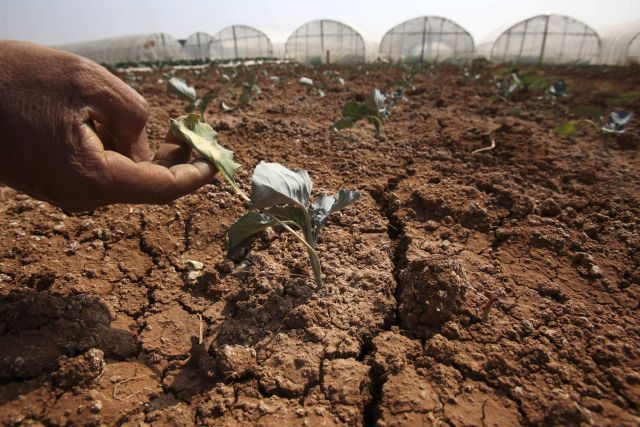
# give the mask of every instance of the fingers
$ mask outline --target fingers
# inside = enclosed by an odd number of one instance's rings
[[[187,164],[178,164],[169,168],[150,162],[142,162],[136,163],[121,154],[107,150],[105,154],[106,166],[111,178],[105,185],[101,192],[105,203],[137,203],[160,204],[167,203],[192,192],[211,181],[215,173],[215,168],[209,163],[203,160],[196,160]]]
[[[165,143],[161,145],[154,155],[153,162],[166,167],[170,167],[176,164],[182,163],[186,163],[190,160],[192,151],[190,147],[180,140],[169,130],[165,138]]]
[[[99,65],[89,60],[82,58],[77,61],[77,69],[73,76],[78,90],[79,102],[89,107],[89,117],[99,123],[111,137],[112,149],[137,161],[146,161],[150,159],[145,128],[149,114],[147,102],[143,97],[121,80]]]
[[[95,132],[102,143],[105,150],[109,150],[118,152],[130,158],[136,162],[147,161],[151,158],[146,132],[142,132],[138,140],[133,143],[125,142],[117,138],[111,133],[107,127],[98,122],[94,122],[94,128]]]

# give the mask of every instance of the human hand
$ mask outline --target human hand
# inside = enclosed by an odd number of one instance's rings
[[[169,133],[165,142],[151,159],[145,128],[149,113],[146,101],[139,94],[98,64],[75,55],[23,42],[0,41],[0,181],[41,200],[45,200],[68,211],[81,211],[115,203],[167,203],[211,181],[216,169],[203,159],[189,162],[192,151]]]

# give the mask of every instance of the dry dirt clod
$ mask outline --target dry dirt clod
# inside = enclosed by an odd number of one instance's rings
[[[106,366],[104,358],[104,354],[100,349],[92,348],[80,356],[70,358],[66,356],[61,356],[58,360],[59,367],[57,371],[52,374],[53,380],[60,388],[69,388],[80,385],[86,385],[103,373]]]

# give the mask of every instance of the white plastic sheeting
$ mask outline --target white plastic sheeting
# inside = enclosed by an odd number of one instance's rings
[[[445,18],[433,16],[423,16],[406,21],[390,29],[381,40],[379,51],[381,57],[399,62],[451,62],[462,63],[473,59],[474,45],[472,36],[463,28],[454,22]]]
[[[477,53],[495,62],[507,62],[537,64],[594,64],[599,62],[601,45],[600,37],[593,29],[581,22],[569,17],[557,15],[540,15],[528,19],[510,27],[493,40],[488,41],[478,46]]]
[[[640,64],[640,19],[634,21],[603,28],[599,30],[602,40],[602,52],[601,63],[611,65],[619,65]]]
[[[317,20],[305,24],[298,28],[290,35],[285,44],[285,57],[303,63],[360,63],[365,61],[365,45],[363,37],[352,28],[342,23],[331,20]]]
[[[101,64],[113,65],[130,62],[135,63],[143,62],[176,61],[186,59],[182,47],[176,39],[166,33],[153,33],[149,34],[127,36],[56,46],[56,48],[83,56]]]
[[[197,32],[191,34],[185,41],[183,46],[185,55],[186,55],[187,59],[196,60],[206,60],[211,59],[211,45],[213,42],[213,36],[205,32]]]
[[[185,53],[189,59],[215,59],[232,60],[245,59],[268,58],[273,57],[273,46],[268,36],[261,31],[251,27],[242,25],[234,25],[223,29],[213,36],[207,33],[199,32],[193,34],[188,37],[184,45]]]

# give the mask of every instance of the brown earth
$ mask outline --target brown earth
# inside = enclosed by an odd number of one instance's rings
[[[638,425],[640,421],[640,169],[638,116],[628,127],[627,134],[611,140],[607,156],[597,131],[582,125],[572,140],[555,135],[552,128],[567,120],[570,106],[595,105],[607,113],[616,105],[640,113],[639,100],[615,101],[620,94],[640,88],[638,69],[568,68],[523,71],[541,77],[566,79],[570,95],[556,106],[538,90],[521,91],[509,100],[498,97],[490,78],[500,69],[478,68],[478,81],[453,68],[424,68],[385,124],[381,139],[366,122],[338,133],[328,130],[346,100],[363,99],[372,88],[392,86],[403,70],[381,66],[339,70],[347,83],[343,86],[319,71],[291,65],[267,65],[257,68],[262,91],[249,105],[225,114],[215,102],[206,116],[243,167],[238,179],[248,191],[251,170],[261,159],[308,170],[315,184],[314,195],[343,188],[362,190],[363,200],[330,218],[317,248],[324,267],[324,286],[318,289],[311,278],[305,250],[285,233],[265,232],[241,253],[226,259],[225,229],[244,212],[243,202],[220,180],[167,206],[115,206],[73,216],[0,186],[0,421],[6,425],[432,425]],[[168,118],[184,113],[184,103],[166,95],[160,71],[126,78],[148,99],[152,111],[148,132],[155,147],[168,130]],[[202,72],[178,71],[202,93],[213,88],[228,105],[236,106],[240,80],[226,85],[215,68]],[[303,75],[326,83],[324,99],[296,82]],[[472,155],[472,151],[488,145],[493,136],[497,148]],[[205,264],[201,272],[188,266],[188,259]],[[275,75],[287,78],[282,86],[268,77]],[[197,343],[201,325],[205,343]]]

